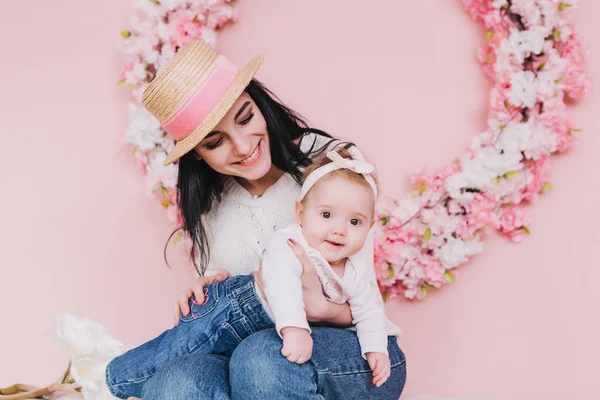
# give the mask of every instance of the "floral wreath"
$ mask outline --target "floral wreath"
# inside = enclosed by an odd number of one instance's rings
[[[530,233],[527,206],[553,187],[548,183],[551,156],[566,151],[573,145],[575,131],[566,114],[565,97],[577,99],[584,95],[590,84],[584,70],[586,55],[580,37],[566,18],[566,11],[574,6],[575,0],[461,0],[472,17],[486,27],[487,43],[478,53],[478,60],[493,83],[489,98],[488,129],[474,138],[462,155],[450,164],[431,172],[418,172],[410,178],[416,189],[398,201],[383,201],[378,206],[378,223],[375,230],[375,269],[380,288],[385,298],[423,298],[429,290],[439,288],[455,280],[455,269],[483,250],[484,228],[490,226],[517,242]],[[160,68],[171,60],[176,51],[187,43],[200,38],[214,47],[218,30],[236,18],[234,0],[134,0],[134,7],[141,13],[131,20],[130,29],[121,32],[126,63],[119,84],[133,89],[133,101],[129,102],[130,123],[126,131],[126,141],[134,145],[133,155],[146,176],[148,192],[160,201],[170,221],[181,225],[181,218],[176,205],[177,165],[161,165],[174,144],[155,118],[141,106],[141,93]],[[175,243],[181,238],[179,234],[174,237]]]

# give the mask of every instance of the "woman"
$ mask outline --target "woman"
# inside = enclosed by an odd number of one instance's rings
[[[293,223],[293,206],[300,189],[298,180],[302,171],[315,155],[334,144],[340,143],[322,131],[309,128],[299,116],[276,100],[253,76],[262,62],[262,56],[257,57],[240,71],[199,40],[181,49],[170,64],[153,80],[144,93],[143,104],[160,122],[162,126],[178,143],[167,157],[166,164],[179,160],[178,199],[184,223],[183,228],[194,240],[191,256],[201,277],[181,298],[176,313],[189,314],[188,300],[194,293],[196,302],[202,302],[204,294],[202,288],[209,283],[232,275],[249,273],[259,265],[262,250],[272,232]],[[161,368],[144,387],[143,399],[188,399],[195,398],[218,399],[398,399],[406,379],[405,357],[391,336],[388,345],[392,367],[389,381],[379,388],[372,384],[372,374],[366,361],[361,356],[355,332],[339,328],[320,326],[313,329],[314,350],[311,361],[301,365],[289,362],[280,354],[281,340],[274,330],[257,332],[242,341],[233,354],[207,356],[195,354],[180,357]],[[331,304],[323,295],[314,268],[300,247],[289,244],[304,266],[303,283],[307,318],[322,325],[349,326],[352,320],[348,305]]]

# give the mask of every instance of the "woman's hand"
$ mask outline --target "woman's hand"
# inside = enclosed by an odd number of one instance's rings
[[[208,276],[198,277],[194,282],[179,298],[174,310],[174,326],[178,325],[180,313],[186,316],[190,313],[189,300],[194,294],[197,304],[202,304],[204,300],[204,295],[203,291],[204,287],[212,283],[224,280],[232,276],[229,272],[224,270],[218,270],[214,275]]]
[[[341,305],[329,302],[323,294],[322,287],[315,267],[308,257],[303,247],[290,238],[287,243],[303,266],[303,272],[301,278],[303,290],[303,297],[305,305],[305,310],[308,322],[329,322],[336,325],[351,326],[352,320],[349,305],[345,303]]]

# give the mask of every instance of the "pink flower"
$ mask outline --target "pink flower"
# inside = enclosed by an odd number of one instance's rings
[[[183,225],[183,219],[179,211],[178,207],[174,205],[170,205],[167,209],[167,217],[170,222],[175,223],[179,226]]]
[[[578,99],[585,95],[591,85],[590,81],[586,75],[585,70],[587,55],[586,51],[582,43],[582,40],[578,34],[573,33],[561,50],[561,56],[569,61],[564,74],[564,78],[563,82],[565,86],[565,90],[569,97],[574,99]]]
[[[201,37],[204,19],[204,15],[195,13],[191,10],[187,9],[177,9],[169,14],[169,24],[173,30],[172,40],[176,46],[181,47],[185,46],[188,43]]]
[[[146,153],[138,149],[136,149],[133,154],[134,158],[136,161],[137,166],[143,174],[146,174],[149,161],[147,156]]]
[[[492,214],[493,221],[499,231],[509,236],[515,241],[523,237],[523,233],[527,232],[527,226],[530,222],[530,219],[526,212],[525,207],[521,206],[510,206],[504,205],[498,213]],[[515,232],[518,230],[522,230],[524,232]]]
[[[524,199],[530,202],[536,201],[543,188],[544,184],[548,182],[550,173],[550,156],[546,156],[535,160],[528,160],[525,164],[525,170],[532,179],[525,187],[522,194]]]
[[[233,5],[226,1],[221,0],[219,1],[213,1],[206,11],[207,17],[206,25],[212,29],[218,29],[227,23],[235,20],[236,16],[236,10]]]

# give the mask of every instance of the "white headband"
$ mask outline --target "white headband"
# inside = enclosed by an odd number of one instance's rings
[[[299,201],[303,199],[311,188],[315,185],[317,181],[327,174],[336,170],[343,169],[348,169],[354,172],[362,175],[373,190],[374,197],[376,200],[378,194],[375,182],[370,175],[374,170],[373,165],[364,160],[356,159],[350,159],[344,158],[334,151],[328,151],[327,156],[332,162],[318,168],[313,171],[307,178],[302,186]]]

